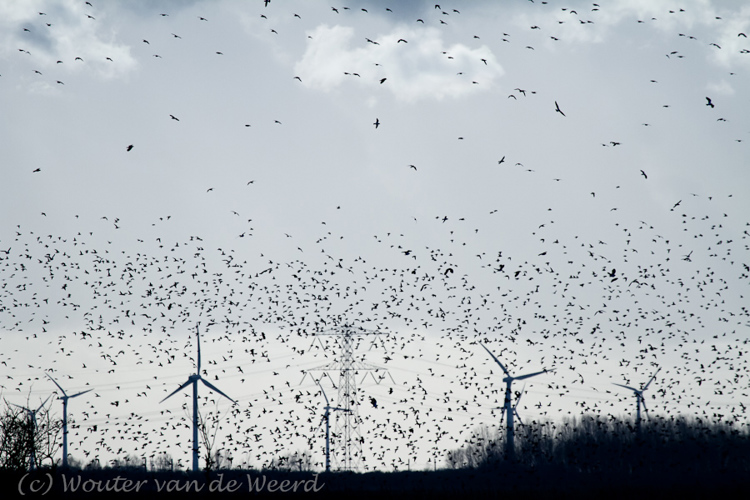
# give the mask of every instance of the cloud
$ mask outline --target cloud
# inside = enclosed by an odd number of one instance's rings
[[[439,30],[432,28],[418,29],[399,27],[387,34],[372,38],[368,41],[354,43],[355,30],[350,27],[321,25],[310,32],[306,49],[302,57],[295,65],[295,74],[301,78],[304,85],[310,88],[327,91],[345,84],[352,84],[389,91],[399,100],[412,101],[423,99],[434,99],[455,98],[491,88],[496,79],[503,75],[504,71],[489,48],[485,46],[471,48],[463,44],[446,45]],[[382,78],[388,79],[384,84],[379,83]]]
[[[20,2],[0,3],[0,31],[6,33],[1,42],[4,49],[0,54],[6,57],[10,57],[20,50],[28,51],[28,55],[40,69],[54,67],[58,70],[70,73],[86,71],[93,73],[103,78],[114,78],[124,75],[136,67],[137,63],[130,53],[130,47],[117,41],[117,33],[110,28],[105,33],[101,28],[106,17],[106,13],[93,10],[82,2],[68,0],[53,4],[42,2]],[[75,57],[80,57],[83,61],[76,61]],[[64,61],[59,66],[57,61]]]
[[[729,95],[733,95],[735,92],[734,88],[727,81],[722,79],[720,82],[712,82],[707,85],[707,90],[715,94],[728,96]]]

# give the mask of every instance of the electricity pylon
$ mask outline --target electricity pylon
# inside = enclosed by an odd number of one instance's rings
[[[360,429],[361,418],[358,413],[356,375],[361,372],[365,372],[362,381],[370,374],[377,384],[381,382],[384,375],[378,379],[372,372],[384,369],[368,363],[354,359],[355,337],[367,335],[389,335],[388,332],[366,329],[343,325],[330,330],[314,334],[318,336],[337,336],[340,352],[338,359],[326,365],[313,369],[309,371],[339,371],[338,397],[337,401],[342,410],[340,415],[336,418],[334,450],[339,449],[333,456],[338,470],[355,471],[360,469],[362,458],[362,439]]]

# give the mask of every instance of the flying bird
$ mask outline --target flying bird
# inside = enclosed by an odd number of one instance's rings
[[[373,123],[376,129],[379,127],[380,123],[378,118],[375,119],[377,120]]]
[[[712,102],[711,98],[707,97],[706,98],[707,101],[706,106],[710,106],[712,108],[716,107],[715,106]]]
[[[640,172],[644,177],[645,178],[647,179],[648,177],[644,170],[641,169]]]
[[[565,117],[566,116],[561,110],[557,102],[558,101],[555,101],[555,105],[556,109],[555,111],[559,113],[563,116]]]
[[[133,146],[132,144],[127,146],[126,151],[128,151],[128,152],[132,150],[134,146],[134,144]]]

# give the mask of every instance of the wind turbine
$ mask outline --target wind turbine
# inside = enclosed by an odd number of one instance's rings
[[[347,409],[338,407],[330,407],[329,401],[323,388],[318,379],[316,382],[320,388],[326,402],[324,418],[326,425],[326,439],[325,458],[326,456],[325,465],[325,472],[330,472],[330,426],[329,422],[330,410],[339,411],[345,411],[343,412],[352,411]]]
[[[57,398],[63,401],[63,455],[62,466],[67,469],[68,463],[68,441],[67,418],[67,410],[68,400],[94,390],[90,389],[68,396],[61,386],[53,379],[49,373],[45,372],[47,375],[60,390],[64,396]]]
[[[641,405],[647,413],[648,411],[644,400],[643,393],[649,386],[653,381],[661,368],[659,367],[653,375],[645,385],[639,390],[632,387],[620,384],[614,383],[613,384],[630,390],[634,392],[636,396],[637,403],[636,422],[636,432],[640,434],[641,426]]]
[[[197,360],[196,373],[188,377],[187,381],[166,397],[159,403],[161,403],[192,383],[193,389],[193,418],[192,416],[193,435],[192,470],[195,472],[199,470],[199,453],[198,430],[198,381],[200,381],[210,389],[225,397],[237,405],[237,402],[200,376],[201,364],[200,341],[198,326],[196,324],[197,346]]]
[[[541,371],[515,377],[511,376],[507,369],[504,366],[484,344],[480,344],[490,355],[493,359],[502,369],[506,376],[502,379],[506,384],[505,399],[503,409],[506,416],[506,457],[513,458],[515,449],[514,440],[514,414],[517,415],[516,409],[511,402],[511,386],[513,381],[526,379],[550,371],[555,371],[545,369]]]
[[[523,425],[522,419],[521,418],[517,411],[517,408],[520,403],[520,400],[525,391],[525,384],[521,392],[517,396],[515,405],[513,405],[513,412],[517,420]],[[500,422],[503,423],[505,415],[505,413],[501,413],[501,417]],[[506,409],[503,405],[502,407],[493,407],[492,410],[501,409]]]
[[[36,430],[37,426],[36,415],[46,403],[52,395],[50,395],[44,401],[36,410],[32,410],[26,407],[11,403],[15,406],[27,412],[27,414],[30,418],[32,424],[31,435],[31,441],[29,465],[30,470],[35,470],[35,458],[36,460],[35,450],[36,446],[35,441]]]

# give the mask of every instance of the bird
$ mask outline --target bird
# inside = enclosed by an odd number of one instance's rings
[[[706,105],[712,108],[716,107],[715,106],[712,102],[711,98],[707,97],[706,98],[707,102]]]
[[[179,121],[179,119],[173,115],[172,114],[169,115],[171,118],[172,119],[176,121]]]
[[[507,157],[503,156],[498,162],[498,164],[501,164],[505,162],[505,158]]]
[[[641,169],[640,172],[644,177],[645,178],[647,179],[648,177],[644,170]]]
[[[128,152],[132,150],[134,146],[135,145],[131,144],[126,147],[126,151],[128,151]]]
[[[417,169],[418,168],[414,165],[410,165],[408,166],[416,171]]]
[[[378,126],[379,128],[380,123],[378,118],[376,118],[376,120],[373,124],[377,130]]]
[[[556,100],[555,103],[555,111],[559,113],[563,116],[565,117],[566,116],[561,110]]]

